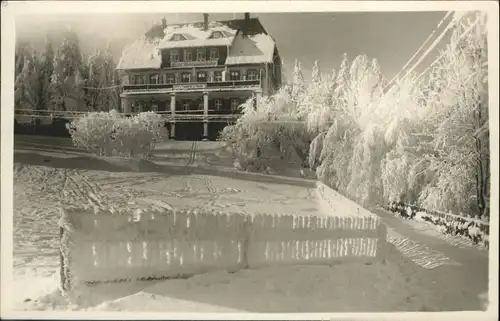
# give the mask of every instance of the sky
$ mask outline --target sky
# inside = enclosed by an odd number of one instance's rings
[[[445,16],[446,12],[370,12],[266,13],[250,13],[252,17],[258,17],[266,30],[274,37],[284,64],[285,73],[288,78],[293,70],[295,58],[302,62],[305,79],[310,79],[311,68],[315,60],[319,61],[321,71],[327,73],[334,69],[338,70],[344,52],[352,59],[361,54],[365,54],[371,59],[377,59],[385,76],[390,79],[400,70],[436,27],[440,20]],[[89,53],[100,47],[105,47],[108,42],[112,43],[114,53],[118,58],[123,47],[144,33],[155,23],[159,23],[162,17],[166,17],[167,23],[203,21],[203,13],[170,13],[136,14],[88,14],[24,16],[16,17],[16,34],[19,41],[23,40],[32,42],[41,50],[45,41],[45,34],[56,31],[65,26],[70,26],[78,33],[83,53]],[[209,13],[209,20],[225,20],[243,17],[244,13]],[[425,59],[416,71],[423,71],[435,58],[447,42],[443,42],[437,49]]]

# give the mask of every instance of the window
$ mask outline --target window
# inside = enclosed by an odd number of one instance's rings
[[[178,62],[179,60],[179,54],[177,50],[172,50],[170,53],[170,58],[171,62]]]
[[[239,104],[240,104],[238,99],[231,99],[231,111],[233,111],[233,112],[237,110],[239,106]]]
[[[153,74],[155,75],[150,75],[149,83],[152,84],[158,84],[159,75],[157,74]]]
[[[177,41],[186,40],[186,36],[185,38],[182,34],[174,34],[170,39],[170,41]]]
[[[171,73],[167,74],[166,75],[166,83],[171,84],[175,83],[175,75]]]
[[[213,32],[210,38],[215,39],[216,39],[224,38],[224,36],[220,31],[217,31]]]
[[[240,72],[236,70],[234,70],[230,72],[230,80],[234,81],[235,80],[239,80],[240,76]]]
[[[191,82],[191,73],[182,73],[181,78],[181,82],[186,83]]]
[[[192,51],[190,50],[184,50],[184,61],[188,62],[192,61]]]
[[[220,71],[215,71],[214,74],[214,80],[217,82],[221,82],[222,80],[222,72]]]
[[[206,82],[207,80],[207,73],[203,71],[202,72],[198,72],[197,75],[197,81],[200,82]]]
[[[136,84],[141,85],[145,83],[144,81],[144,77],[141,75],[135,75],[134,78],[134,84]]]
[[[182,109],[186,111],[190,109],[190,104],[187,102],[183,102],[182,107]]]
[[[217,111],[221,111],[223,107],[222,102],[222,100],[217,99],[215,100],[214,101],[214,109]]]
[[[205,48],[199,48],[201,49],[197,49],[197,61],[205,61]]]
[[[247,79],[250,80],[256,80],[257,78],[257,71],[255,70],[248,70],[247,75]]]
[[[218,53],[218,49],[216,48],[211,48],[210,51],[210,60],[218,60],[219,56]]]

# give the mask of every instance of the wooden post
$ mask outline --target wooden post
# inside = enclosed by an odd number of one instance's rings
[[[170,132],[171,130],[170,137],[171,139],[175,139],[175,114],[176,98],[174,93],[172,95],[171,93],[170,107],[171,115],[171,119],[170,123],[171,125]]]
[[[204,125],[203,132],[203,138],[204,140],[208,140],[208,92],[204,92],[203,94],[204,102],[204,112],[203,127]]]

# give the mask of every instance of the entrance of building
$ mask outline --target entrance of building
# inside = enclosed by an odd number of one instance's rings
[[[199,141],[203,139],[203,122],[200,121],[196,122],[177,122],[175,125],[175,140],[184,140]]]

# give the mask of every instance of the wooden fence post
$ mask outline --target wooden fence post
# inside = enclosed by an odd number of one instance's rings
[[[60,228],[60,287],[63,293],[69,291],[71,287],[71,282],[69,262],[70,259],[68,245],[69,247],[69,236],[62,225]]]
[[[243,223],[243,233],[244,237],[242,247],[242,253],[243,251],[241,265],[242,269],[248,269],[249,267],[249,260],[248,256],[249,256],[251,237],[252,231],[252,227],[251,216],[247,215]]]

